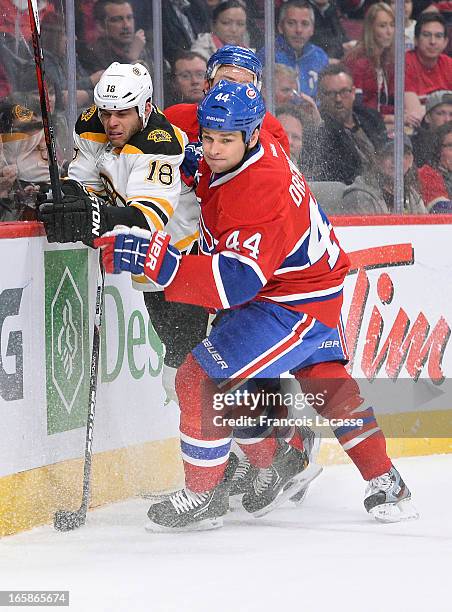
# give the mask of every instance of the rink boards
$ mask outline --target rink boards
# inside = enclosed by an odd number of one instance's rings
[[[80,245],[48,245],[39,224],[0,224],[1,285],[0,290],[0,413],[2,437],[0,448],[0,536],[49,521],[58,507],[77,508],[80,502],[97,263],[97,253]],[[350,370],[359,381],[366,399],[375,407],[381,427],[388,437],[392,456],[452,452],[451,372],[452,282],[451,226],[447,217],[371,219],[337,219],[336,233],[351,258],[352,268],[345,285],[344,321],[350,356]],[[146,314],[141,294],[132,290],[128,276],[107,277],[94,441],[93,506],[145,492],[175,488],[182,478],[177,439],[178,412],[173,403],[165,407],[161,376],[164,349]],[[344,456],[328,429],[323,430],[322,462],[343,462]]]

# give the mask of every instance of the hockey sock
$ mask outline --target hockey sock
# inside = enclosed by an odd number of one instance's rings
[[[232,430],[231,426],[216,425],[215,417],[219,414],[213,408],[214,394],[218,393],[218,389],[190,353],[183,364],[179,367],[176,377],[176,389],[180,404],[181,413],[180,422],[181,450],[185,474],[186,487],[195,492],[204,492],[210,490],[219,484],[223,478],[230,452]]]
[[[316,397],[322,397],[324,401],[322,406],[318,403],[313,406],[320,415],[328,420],[337,419],[353,419],[356,424],[344,426],[332,426],[334,433],[342,447],[356,466],[366,481],[389,470],[392,464],[386,452],[386,443],[384,435],[377,423],[372,407],[362,407],[363,400],[359,392],[359,387],[357,383],[348,373],[341,362],[323,362],[299,370],[294,374],[301,386],[304,393],[312,393]]]
[[[235,437],[235,440],[247,457],[252,465],[261,468],[266,468],[270,466],[277,449],[277,440],[272,434],[267,437],[258,439],[257,437],[246,439]]]

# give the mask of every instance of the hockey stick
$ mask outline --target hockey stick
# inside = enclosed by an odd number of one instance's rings
[[[100,339],[100,333],[102,318],[102,308],[104,288],[104,270],[101,259],[101,255],[99,255],[99,264],[93,334],[93,340],[90,373],[89,398],[85,446],[82,501],[79,509],[75,511],[63,510],[58,510],[54,516],[54,526],[56,530],[63,531],[69,531],[84,525],[90,500],[91,482],[92,450],[97,385]]]
[[[79,527],[85,523],[90,498],[91,480],[92,446],[97,385],[100,339],[100,331],[102,316],[102,307],[104,288],[104,272],[100,254],[98,274],[92,348],[90,372],[89,399],[85,445],[82,503],[78,511],[58,510],[54,516],[54,528],[60,531],[68,531]],[[56,155],[55,136],[51,119],[49,100],[45,79],[44,59],[40,35],[40,24],[37,5],[37,0],[28,0],[28,5],[40,101],[42,119],[49,160],[49,172],[52,189],[52,199],[55,206],[62,206],[62,198],[59,172]]]
[[[44,57],[41,43],[40,24],[37,4],[37,0],[28,0],[28,7],[34,54],[42,120],[45,138],[48,154],[48,158],[50,181],[52,189],[52,198],[55,205],[62,206],[62,199],[59,172],[56,154],[55,136],[51,119],[50,107],[48,93],[45,78]]]

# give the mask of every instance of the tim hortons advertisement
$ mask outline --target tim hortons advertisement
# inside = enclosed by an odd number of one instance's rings
[[[443,411],[441,428],[433,419],[421,435],[452,437],[452,387],[451,383],[452,363],[451,331],[452,321],[452,254],[450,248],[451,225],[416,225],[391,225],[336,228],[338,237],[351,258],[351,269],[346,281],[346,291],[343,313],[350,360],[348,369],[359,382],[363,394],[380,413],[399,414],[403,413]],[[397,430],[391,434],[408,436],[417,432]]]

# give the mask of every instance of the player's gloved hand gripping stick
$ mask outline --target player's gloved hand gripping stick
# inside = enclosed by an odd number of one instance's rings
[[[103,200],[75,180],[69,179],[62,182],[61,188],[64,196],[61,203],[57,206],[54,200],[42,202],[39,209],[39,218],[44,224],[46,231],[48,242],[58,242],[63,243],[80,241],[93,248],[94,239],[101,236],[108,229],[110,208]]]

